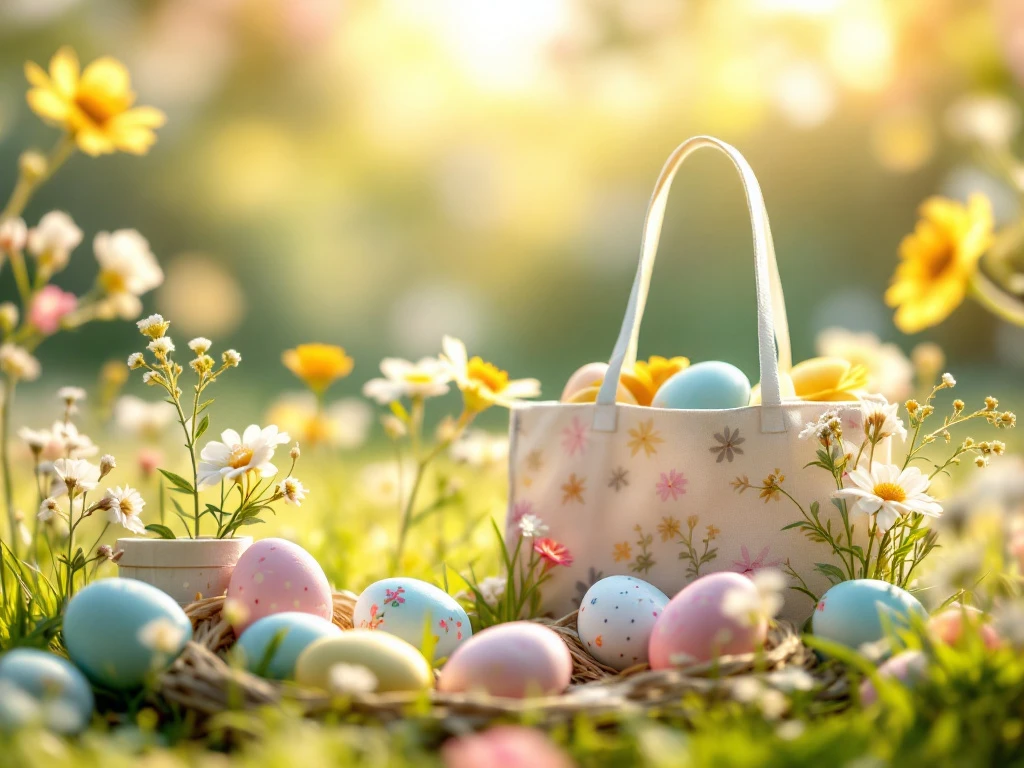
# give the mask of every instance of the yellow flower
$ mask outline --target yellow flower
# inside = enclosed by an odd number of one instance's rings
[[[830,402],[858,400],[866,391],[869,379],[868,369],[863,365],[840,358],[819,357],[804,361],[793,367],[789,373],[795,396],[801,400]]]
[[[322,395],[334,381],[349,375],[353,367],[353,359],[346,355],[343,348],[333,345],[318,343],[300,344],[294,349],[286,350],[282,355],[282,363],[299,378],[305,382],[315,394]]]
[[[446,336],[443,341],[443,351],[442,360],[451,368],[452,374],[463,395],[466,410],[472,413],[478,413],[496,405],[511,407],[517,400],[536,396],[540,394],[540,383],[535,379],[510,380],[508,373],[477,356],[469,358],[464,344],[460,340]]]
[[[637,427],[629,430],[628,433],[632,438],[627,444],[631,451],[631,456],[636,456],[640,450],[644,450],[645,456],[649,457],[657,453],[657,445],[664,441],[659,432],[654,429],[654,423],[653,419],[649,419],[638,423]]]
[[[92,156],[122,151],[139,155],[145,154],[157,139],[153,130],[162,126],[166,119],[164,113],[153,107],[132,107],[136,96],[131,89],[129,73],[121,62],[111,57],[103,57],[92,62],[80,73],[79,63],[73,48],[63,46],[50,61],[49,74],[32,61],[25,66],[26,77],[33,87],[27,92],[27,101],[33,111],[48,123],[62,127],[73,137],[80,151]]]
[[[671,516],[663,517],[657,528],[663,542],[671,540],[681,533],[680,523],[679,520]]]
[[[631,547],[629,542],[624,541],[614,544],[613,556],[614,562],[624,562],[632,559]]]
[[[899,249],[900,263],[885,296],[887,305],[897,308],[894,320],[898,328],[905,333],[914,333],[941,322],[962,303],[980,258],[992,243],[993,217],[990,201],[983,195],[973,194],[967,205],[941,197],[931,197],[920,208],[921,217],[913,233],[904,238]]]
[[[639,360],[634,365],[638,375],[645,376],[651,380],[653,388],[652,395],[671,376],[690,365],[690,359],[681,356],[666,358],[659,356],[652,356],[646,362]],[[650,400],[646,403],[640,403],[649,405]]]

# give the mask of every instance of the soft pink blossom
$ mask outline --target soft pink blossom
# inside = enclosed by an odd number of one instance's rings
[[[571,425],[566,427],[562,431],[563,436],[562,445],[569,457],[573,456],[577,453],[583,455],[585,452],[588,438],[586,426],[576,417],[573,417]]]
[[[73,294],[63,291],[55,285],[47,285],[39,291],[32,301],[28,315],[29,321],[44,334],[52,334],[58,330],[62,319],[77,307],[77,299]]]
[[[450,739],[442,746],[442,757],[447,768],[547,768],[574,768],[574,762],[568,754],[558,747],[540,731],[521,726],[507,725],[495,727],[480,733]]]
[[[686,493],[686,486],[688,482],[683,474],[673,469],[666,473],[661,473],[659,482],[656,485],[656,490],[658,495],[662,501],[676,500],[678,496]]]
[[[161,452],[154,448],[143,448],[139,451],[138,458],[139,466],[144,476],[148,478],[154,473],[157,468],[163,461],[163,456]]]

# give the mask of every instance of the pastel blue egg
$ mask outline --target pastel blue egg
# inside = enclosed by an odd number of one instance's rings
[[[64,642],[70,658],[94,684],[116,690],[127,690],[141,687],[148,678],[161,672],[171,664],[192,637],[191,623],[182,609],[173,598],[157,588],[137,580],[124,578],[111,578],[94,582],[77,593],[69,603],[64,616]]]
[[[397,577],[374,582],[361,593],[354,608],[353,621],[355,628],[379,630],[395,635],[422,651],[427,631],[435,644],[433,656],[435,660],[450,656],[455,649],[472,634],[468,615],[456,600],[438,587],[418,579]]]
[[[886,625],[894,630],[910,627],[912,615],[927,620],[927,611],[913,595],[899,587],[880,580],[861,579],[842,582],[831,587],[820,599],[813,615],[812,625],[814,634],[855,649],[867,643],[873,643],[886,637]]]
[[[25,648],[12,650],[0,656],[0,683],[11,686],[21,693],[11,693],[11,689],[4,688],[11,694],[12,707],[8,707],[0,719],[5,723],[24,724],[19,722],[26,712],[37,709],[43,722],[50,730],[65,734],[79,733],[88,725],[94,705],[94,698],[90,685],[82,673],[67,660],[46,651]],[[20,694],[28,695],[32,701],[25,703]]]
[[[342,630],[332,623],[318,616],[300,612],[284,612],[264,617],[250,625],[242,634],[236,646],[242,654],[247,667],[251,672],[258,672],[264,677],[278,680],[293,679],[297,658],[307,646],[317,639],[339,635]],[[272,641],[281,632],[281,640],[268,662],[266,657]]]
[[[707,361],[695,364],[672,375],[656,392],[652,402],[652,407],[676,409],[731,409],[748,405],[751,393],[751,384],[741,370],[730,364],[718,361]]]

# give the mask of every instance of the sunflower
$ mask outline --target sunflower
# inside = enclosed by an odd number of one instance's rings
[[[299,344],[295,349],[286,350],[282,355],[282,362],[288,369],[309,386],[312,391],[320,396],[338,379],[349,375],[353,368],[353,359],[346,354],[344,349],[338,346],[320,343]]]
[[[132,107],[136,96],[131,89],[129,73],[121,62],[111,57],[103,57],[92,62],[81,73],[77,56],[71,47],[63,47],[51,59],[48,73],[32,61],[25,66],[26,77],[33,87],[27,92],[27,101],[32,110],[46,122],[64,128],[81,151],[92,156],[122,151],[138,155],[145,154],[157,139],[153,130],[162,126],[166,119],[164,113],[153,107]]]
[[[885,296],[886,304],[896,308],[895,323],[904,333],[914,333],[941,322],[962,303],[980,258],[992,243],[993,217],[990,201],[983,195],[973,194],[966,205],[942,197],[931,197],[920,208],[921,217],[913,233],[904,238],[899,248],[900,263]]]

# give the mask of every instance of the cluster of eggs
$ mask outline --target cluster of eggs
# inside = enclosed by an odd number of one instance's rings
[[[728,363],[717,361],[708,361],[690,365],[685,358],[674,358],[663,365],[660,371],[671,374],[664,377],[650,374],[647,364],[640,363],[621,373],[616,395],[616,402],[673,409],[723,409],[743,407],[750,403],[752,390],[750,381],[738,368]],[[606,363],[589,363],[576,371],[567,382],[560,399],[567,403],[583,403],[595,401],[608,369]]]

